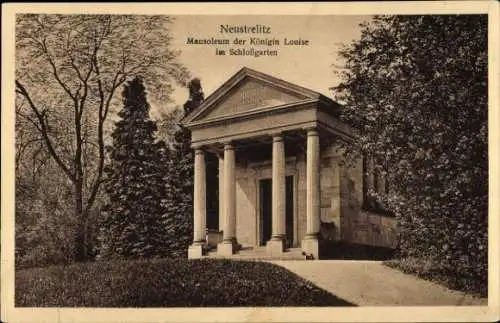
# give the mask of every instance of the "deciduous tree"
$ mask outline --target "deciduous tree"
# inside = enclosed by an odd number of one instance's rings
[[[16,117],[25,118],[38,133],[48,154],[71,184],[73,200],[74,218],[77,224],[74,259],[85,260],[89,256],[84,229],[101,187],[105,158],[105,134],[110,110],[116,103],[116,91],[128,79],[136,75],[143,75],[150,83],[150,88],[157,102],[165,102],[172,91],[172,81],[185,82],[187,71],[177,60],[178,52],[171,48],[171,39],[168,26],[172,19],[165,16],[117,15],[68,15],[22,14],[17,16],[16,27],[16,99],[23,104]]]
[[[340,54],[343,59],[342,82],[334,87],[339,101],[344,103],[343,116],[355,129],[358,141],[345,147],[351,157],[369,155],[388,172],[389,194],[378,199],[399,218],[401,228],[401,252],[403,256],[429,259],[436,267],[436,273],[451,276],[455,287],[470,284],[485,291],[487,278],[488,133],[487,126],[487,60],[487,15],[430,16],[377,16],[372,22],[362,25],[361,37],[343,49]]]

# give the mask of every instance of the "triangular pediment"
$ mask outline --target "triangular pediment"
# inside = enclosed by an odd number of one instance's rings
[[[246,112],[270,109],[275,107],[287,105],[318,98],[319,93],[295,85],[256,71],[244,68],[235,75],[218,89],[197,109],[187,116],[184,122],[188,123],[221,118],[233,115],[238,115]]]
[[[296,93],[285,91],[276,87],[251,78],[247,78],[232,89],[229,93],[210,109],[206,114],[201,117],[204,119],[208,119],[235,114],[249,110],[260,109],[298,102],[308,98]]]

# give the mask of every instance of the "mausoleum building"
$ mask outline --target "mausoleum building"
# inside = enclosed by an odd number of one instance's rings
[[[339,119],[341,106],[322,94],[248,68],[243,68],[228,80],[205,100],[202,104],[183,119],[182,124],[191,131],[194,154],[194,240],[188,251],[188,258],[202,258],[207,246],[207,190],[215,189],[207,186],[206,155],[212,154],[218,157],[218,222],[220,238],[216,246],[217,254],[228,257],[237,253],[241,246],[265,247],[266,253],[272,256],[279,256],[291,248],[301,248],[305,254],[315,259],[321,258],[319,243],[322,239],[385,247],[395,247],[396,223],[393,218],[364,209],[367,188],[383,189],[385,184],[382,177],[376,179],[364,160],[348,166],[342,164],[341,142],[348,143],[354,138],[351,129]]]

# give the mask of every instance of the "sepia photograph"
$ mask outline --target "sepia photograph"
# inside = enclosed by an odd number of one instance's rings
[[[359,3],[282,5],[276,4],[129,4],[88,7],[77,5],[4,6],[2,40],[2,85],[2,133],[2,322],[57,321],[61,322],[244,321],[458,321],[457,316],[469,321],[500,319],[498,300],[498,219],[493,215],[498,173],[493,170],[498,108],[498,3],[478,1],[461,11],[457,2],[417,9],[420,3],[401,3],[393,13],[387,2],[368,10]]]

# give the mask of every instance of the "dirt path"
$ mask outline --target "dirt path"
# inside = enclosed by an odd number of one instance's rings
[[[377,261],[356,261],[320,260],[318,261],[271,261],[276,264],[282,266],[322,288],[345,300],[360,306],[395,306],[400,305],[404,306],[419,305],[433,306],[440,305],[456,306],[461,305],[478,305],[487,306],[487,299],[474,297],[464,293],[450,290],[440,285],[405,274],[397,270],[388,267]]]

